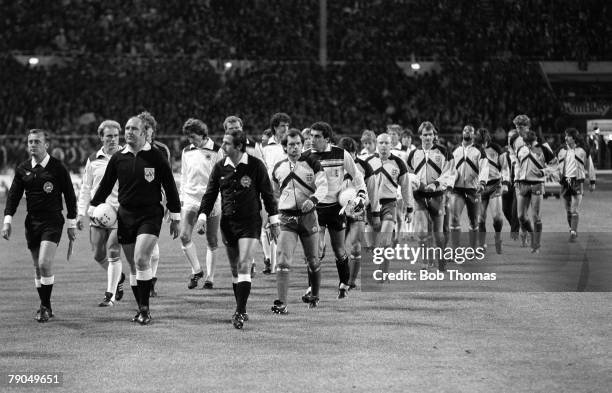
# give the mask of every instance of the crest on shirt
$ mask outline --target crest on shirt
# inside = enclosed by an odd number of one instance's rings
[[[395,168],[394,167],[391,171],[391,175],[394,177],[398,176],[399,172],[399,170]]]
[[[144,177],[147,182],[151,182],[154,180],[155,176],[155,168],[146,168],[145,166],[144,171]]]
[[[43,190],[47,193],[51,193],[52,192],[54,188],[53,183],[49,182],[45,182],[43,186]]]
[[[250,187],[252,183],[252,179],[248,176],[245,175],[240,179],[240,183],[243,187],[248,188]]]
[[[306,182],[310,183],[311,182],[314,180],[314,173],[307,173],[305,177],[306,178]]]
[[[210,161],[211,159],[211,155],[210,154],[206,154],[205,157],[206,159]]]

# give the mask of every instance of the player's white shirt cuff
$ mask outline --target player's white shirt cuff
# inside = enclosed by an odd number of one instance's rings
[[[278,214],[276,215],[269,216],[269,223],[272,225],[276,224],[280,224],[280,218]]]
[[[66,220],[67,226],[67,228],[76,228],[76,219],[68,219]]]
[[[181,219],[181,217],[180,213],[169,213],[170,219],[174,221],[176,221]]]
[[[12,224],[12,216],[10,215],[6,215],[4,218],[4,222],[2,223],[7,224]]]
[[[207,221],[206,215],[204,213],[200,213],[202,214],[199,214],[198,219],[198,221]]]

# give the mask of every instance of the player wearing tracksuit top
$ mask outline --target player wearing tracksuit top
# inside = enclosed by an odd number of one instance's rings
[[[287,314],[287,296],[292,257],[299,238],[301,242],[308,267],[308,276],[312,292],[302,300],[312,308],[317,307],[319,300],[319,290],[321,278],[320,263],[317,252],[319,228],[315,206],[325,197],[328,191],[327,178],[321,164],[310,156],[301,155],[304,138],[298,130],[290,130],[281,142],[287,151],[287,158],[277,163],[272,171],[272,185],[278,200],[278,206],[280,214],[280,229],[278,253],[277,280],[278,299],[273,302],[272,311],[278,314]]]
[[[434,246],[443,247],[444,242],[443,233],[443,227],[445,212],[445,190],[452,185],[452,178],[448,169],[449,157],[447,150],[442,146],[434,143],[437,131],[431,122],[425,121],[419,127],[422,146],[410,152],[407,161],[408,170],[418,178],[418,186],[413,189],[415,204],[414,227],[416,233],[425,234],[433,234]],[[445,271],[445,261],[441,258],[438,262],[438,270]]]
[[[540,210],[540,206],[543,199],[544,184],[546,174],[549,170],[546,168],[547,164],[552,163],[555,159],[554,155],[549,148],[538,143],[535,132],[529,129],[523,137],[524,144],[517,148],[516,152],[518,165],[517,176],[517,185],[518,189],[517,198],[517,211],[522,230],[531,234],[531,253],[539,253],[540,249],[540,242],[542,230],[542,224]],[[528,209],[531,208],[533,221],[533,228],[527,218]]]
[[[506,160],[503,157],[503,152],[501,147],[491,141],[491,137],[489,131],[485,128],[481,128],[477,130],[475,137],[475,143],[483,147],[489,164],[489,177],[485,187],[481,194],[481,206],[478,223],[479,227],[479,240],[478,245],[486,249],[486,226],[487,208],[491,208],[495,235],[495,247],[498,254],[502,254],[502,247],[501,232],[503,225],[503,219],[501,195],[508,192],[509,174]]]
[[[565,131],[565,138],[566,144],[560,148],[557,154],[559,177],[562,188],[561,193],[563,197],[567,216],[567,220],[570,230],[569,242],[574,242],[577,237],[577,233],[579,217],[578,209],[581,203],[584,191],[584,182],[588,176],[590,183],[589,189],[591,192],[595,190],[596,177],[595,170],[591,157],[588,152],[584,147],[579,145],[580,141],[578,131],[574,128],[570,128]]]
[[[473,141],[475,129],[470,125],[466,125],[462,132],[462,143],[453,151],[449,165],[454,178],[453,186],[450,196],[451,217],[450,228],[452,246],[457,247],[461,229],[460,220],[463,209],[466,205],[469,222],[470,246],[476,248],[478,226],[477,226],[480,204],[480,194],[484,189],[489,179],[489,173],[488,162],[485,151],[482,147],[474,145]]]

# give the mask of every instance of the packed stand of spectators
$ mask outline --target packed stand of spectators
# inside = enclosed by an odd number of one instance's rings
[[[3,12],[0,18],[0,31],[6,32],[0,43],[0,50],[47,51],[68,51],[140,55],[181,54],[235,59],[314,60],[318,57],[319,0],[206,0],[164,1],[160,0],[124,2],[119,1],[65,0],[46,2],[31,0],[0,0]],[[371,60],[379,57],[410,58],[411,54],[437,58],[455,57],[472,61],[499,56],[519,56],[523,58],[561,60],[568,59],[595,60],[610,59],[612,51],[612,23],[612,3],[605,0],[578,1],[569,0],[335,0],[327,1],[328,53],[331,60]]]
[[[315,63],[267,62],[258,63],[245,70],[232,70],[224,75],[225,84],[206,60],[137,60],[112,62],[92,55],[88,58],[75,58],[64,66],[44,67],[26,67],[7,57],[2,62],[2,68],[8,72],[0,74],[0,135],[24,135],[28,128],[46,128],[58,136],[83,135],[95,138],[87,146],[83,138],[76,140],[79,151],[92,151],[96,145],[95,130],[102,120],[109,118],[124,122],[128,117],[145,109],[153,113],[160,124],[159,137],[179,134],[183,123],[188,117],[199,117],[207,123],[214,137],[221,136],[223,118],[230,114],[237,114],[245,120],[245,130],[254,136],[259,136],[268,125],[270,114],[279,111],[290,113],[295,127],[305,127],[318,120],[329,121],[340,134],[357,135],[364,129],[382,130],[390,123],[398,123],[414,129],[424,120],[433,121],[443,134],[455,133],[467,122],[492,128],[508,126],[516,113],[529,113],[535,126],[547,133],[556,131],[555,120],[560,116],[560,108],[538,71],[536,64],[501,60],[479,63],[454,61],[441,63],[442,69],[439,73],[426,73],[415,78],[408,77],[393,62],[365,63],[352,62],[342,65],[330,65],[325,69]],[[76,165],[84,163],[88,154],[72,154],[73,149],[62,146],[69,158],[76,157]],[[171,139],[166,142],[178,158],[184,141]]]

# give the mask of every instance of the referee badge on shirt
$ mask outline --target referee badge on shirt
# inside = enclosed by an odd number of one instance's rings
[[[154,180],[155,176],[155,168],[149,168],[145,167],[144,170],[144,177],[147,182],[151,182]]]
[[[240,183],[243,187],[248,188],[251,186],[252,181],[250,177],[245,175],[240,179]]]
[[[51,193],[53,191],[54,187],[52,182],[46,181],[43,186],[43,190],[47,193]]]

